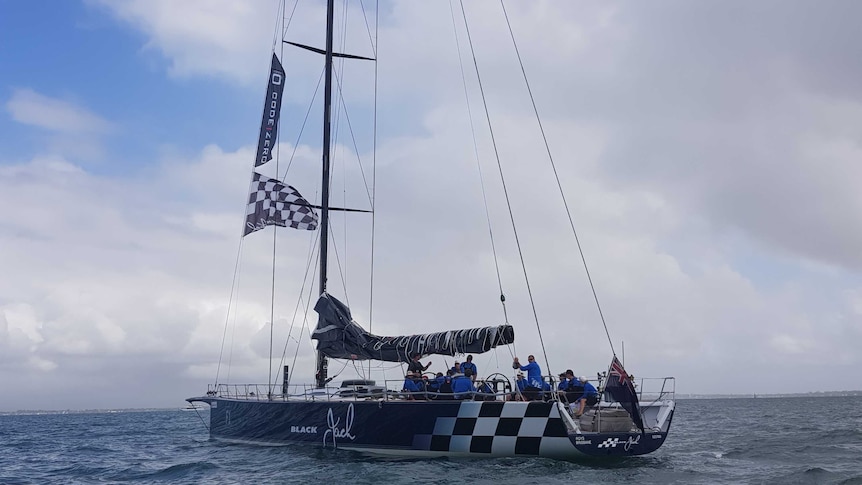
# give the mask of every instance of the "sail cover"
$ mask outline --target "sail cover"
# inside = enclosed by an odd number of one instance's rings
[[[296,189],[277,180],[271,179],[254,171],[251,185],[243,236],[272,225],[308,230],[316,230],[318,222],[318,218],[308,202],[299,193]]]
[[[419,335],[384,337],[370,334],[353,321],[348,307],[332,296],[324,293],[317,302],[315,310],[319,315],[318,326],[311,336],[318,341],[317,349],[330,358],[389,361],[390,362],[409,362],[413,354],[418,353],[423,355],[436,354],[453,356],[457,354],[486,352],[497,346],[514,343],[514,330],[512,326],[506,325],[448,331]]]
[[[285,72],[280,62],[274,52],[272,56],[271,67],[268,82],[265,103],[263,111],[258,144],[255,162],[255,167],[265,164],[272,159],[272,150],[276,140],[284,86]]]

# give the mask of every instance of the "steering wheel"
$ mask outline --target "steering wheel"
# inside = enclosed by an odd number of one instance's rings
[[[498,388],[498,384],[503,383],[503,392],[512,392],[512,386],[511,382],[505,374],[499,373],[491,373],[484,381],[485,383],[489,383],[493,385],[493,389],[495,394],[501,393]]]

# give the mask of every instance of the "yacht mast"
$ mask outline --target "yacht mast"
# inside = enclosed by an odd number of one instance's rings
[[[334,14],[334,0],[327,0],[326,50],[325,55],[324,113],[323,120],[322,176],[322,187],[319,264],[320,269],[319,294],[326,293],[329,204],[330,164],[331,110],[332,84],[333,36]],[[319,389],[325,387],[327,380],[327,358],[322,352],[317,351],[317,360],[316,385]]]

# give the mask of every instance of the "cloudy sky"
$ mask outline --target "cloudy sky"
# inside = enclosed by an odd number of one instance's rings
[[[687,393],[764,393],[861,389],[859,347],[862,342],[862,157],[862,44],[857,26],[862,7],[858,2],[534,2],[505,4],[616,352],[637,376],[677,376],[677,391]],[[307,265],[316,233],[278,229],[274,304],[271,309],[273,228],[239,239],[278,10],[277,2],[133,0],[2,2],[0,17],[0,378],[0,410],[176,406],[215,382],[267,382],[271,311],[276,368],[284,352],[295,382],[311,381],[312,346],[302,316],[316,269]],[[366,209],[376,179],[373,290],[370,281],[371,216],[334,217],[330,291],[350,303],[355,318],[379,335],[406,334],[504,323],[488,227],[493,231],[509,323],[515,326],[517,345],[476,357],[481,373],[511,372],[511,355],[535,354],[546,371],[596,375],[612,355],[590,290],[499,2],[470,1],[466,14],[536,310],[534,319],[459,8],[446,2],[384,2],[376,14],[372,2],[351,2],[337,14],[339,50],[378,58],[377,143],[373,152],[374,63],[353,60],[338,67],[344,102],[338,101],[332,204]],[[317,54],[276,45],[288,75],[278,164],[263,166],[262,173],[282,176],[310,199],[319,199],[320,93],[314,96],[323,63]],[[323,46],[321,2],[301,2],[290,21],[286,39]],[[374,365],[373,377],[398,379],[400,368]],[[333,362],[330,373],[353,377],[354,366]],[[431,355],[435,371],[454,360]],[[479,167],[489,202],[486,218]]]

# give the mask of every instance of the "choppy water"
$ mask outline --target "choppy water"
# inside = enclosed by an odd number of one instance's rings
[[[362,484],[395,483],[664,483],[740,483],[821,483],[862,484],[862,405],[857,398],[728,399],[679,401],[670,437],[657,453],[611,463],[597,462],[569,463],[537,458],[384,460],[349,452],[299,447],[260,447],[212,442],[197,413],[176,411],[0,416],[0,484],[61,483],[300,483],[320,482]]]

